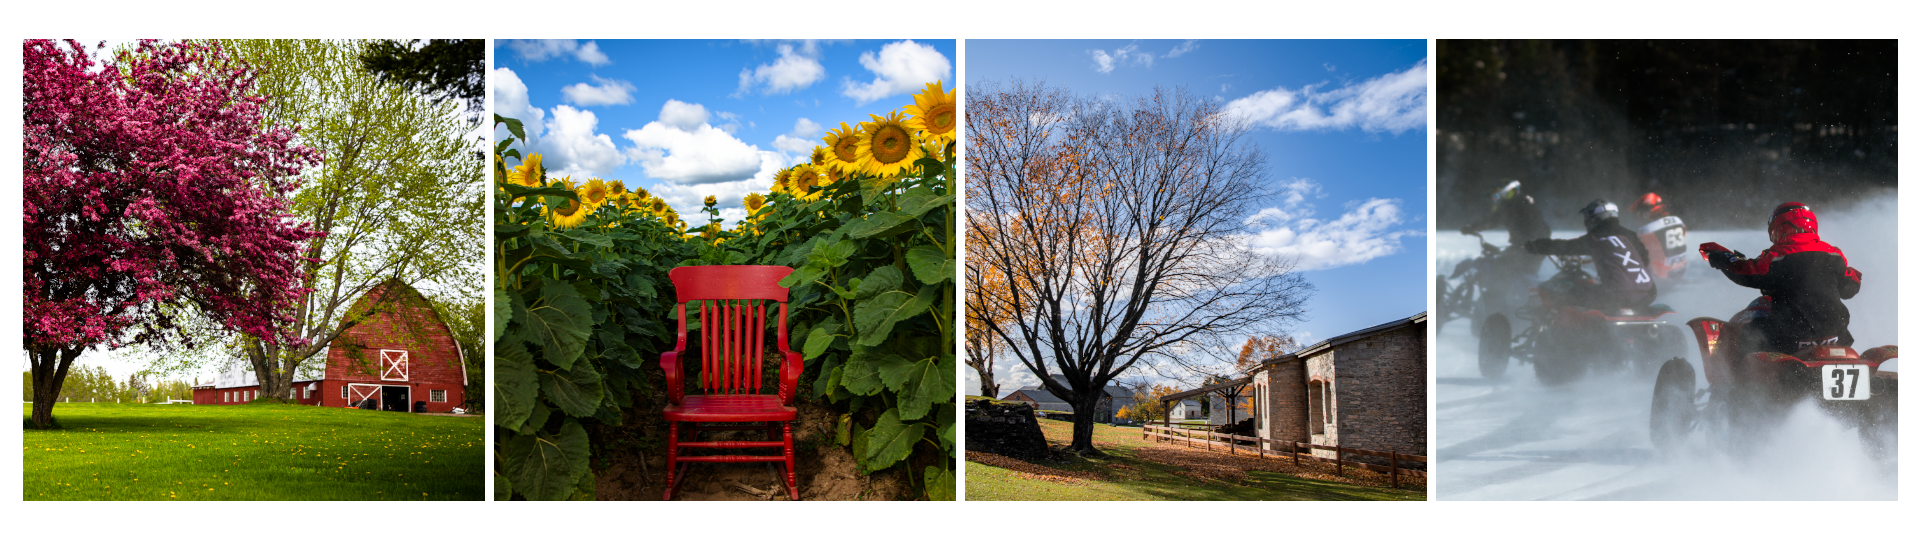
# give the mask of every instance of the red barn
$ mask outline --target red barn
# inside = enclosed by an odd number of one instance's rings
[[[431,303],[414,288],[394,279],[379,285],[352,306],[342,324],[375,310],[336,338],[327,347],[324,375],[317,379],[295,380],[289,397],[303,404],[346,408],[370,399],[381,410],[410,411],[418,404],[428,412],[447,412],[463,403],[467,377],[463,356],[444,321],[432,310]],[[195,404],[240,404],[258,397],[259,383],[244,363],[212,384],[193,387]]]

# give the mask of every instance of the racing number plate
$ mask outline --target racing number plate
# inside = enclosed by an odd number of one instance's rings
[[[1821,381],[1821,396],[1826,400],[1867,400],[1871,394],[1871,380],[1869,366],[1862,364],[1833,364],[1822,366]]]

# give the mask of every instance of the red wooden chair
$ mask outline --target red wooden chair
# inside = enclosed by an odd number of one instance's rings
[[[797,382],[803,369],[802,355],[789,350],[786,321],[788,289],[776,284],[794,270],[786,266],[684,266],[668,272],[676,291],[679,312],[678,339],[674,350],[660,355],[670,401],[663,413],[669,425],[666,501],[671,499],[690,462],[783,462],[790,499],[799,501],[791,423],[798,414],[794,404]],[[688,304],[694,303],[699,319],[701,395],[686,395],[681,356],[686,351]],[[764,362],[768,304],[777,304],[775,344],[779,353],[777,394],[761,394]],[[769,441],[699,441],[701,431],[736,431],[765,429]],[[725,449],[782,448],[782,455],[682,455],[683,448]],[[765,422],[765,427],[701,426],[702,422]],[[688,441],[680,440],[681,423],[690,423]]]

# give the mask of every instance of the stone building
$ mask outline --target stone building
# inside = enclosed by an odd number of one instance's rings
[[[1040,385],[1024,386],[998,399],[1005,401],[1026,402],[1037,411],[1054,411],[1073,412],[1072,407],[1063,400]],[[1105,395],[1097,406],[1094,418],[1095,422],[1112,423],[1116,418],[1116,412],[1134,405],[1133,393],[1118,385],[1108,385],[1105,390]],[[1054,380],[1064,386],[1069,386],[1063,375],[1053,375]]]
[[[1425,456],[1427,439],[1426,354],[1427,317],[1424,313],[1332,338],[1288,354],[1264,360],[1252,374],[1249,395],[1254,397],[1257,437]],[[1314,454],[1333,458],[1333,450],[1314,450]]]

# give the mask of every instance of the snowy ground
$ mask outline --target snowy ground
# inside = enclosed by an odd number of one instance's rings
[[[1475,354],[1477,342],[1462,319],[1442,325],[1437,344],[1437,463],[1433,486],[1440,500],[1687,499],[1738,500],[1893,499],[1897,494],[1892,467],[1869,459],[1857,436],[1806,403],[1794,411],[1766,445],[1735,459],[1696,433],[1681,452],[1663,457],[1648,441],[1648,419],[1652,390],[1651,377],[1620,374],[1593,376],[1563,387],[1543,387],[1533,377],[1530,365],[1512,364],[1503,382],[1492,386],[1479,377]],[[1897,269],[1891,196],[1842,211],[1822,212],[1823,238],[1841,248],[1865,277],[1861,294],[1848,302],[1857,349],[1894,343]],[[1757,295],[1757,291],[1734,286],[1696,260],[1687,279],[1660,283],[1660,301],[1678,312],[1665,318],[1677,324],[1699,315],[1726,319]],[[1689,245],[1713,241],[1754,256],[1767,245],[1764,230],[1691,231]],[[1479,253],[1478,240],[1452,232],[1437,233],[1437,267],[1445,274],[1458,262]],[[1486,233],[1489,242],[1505,245],[1502,233]],[[1578,231],[1556,231],[1554,238],[1572,238]],[[1699,367],[1697,352],[1689,350],[1689,360]]]

